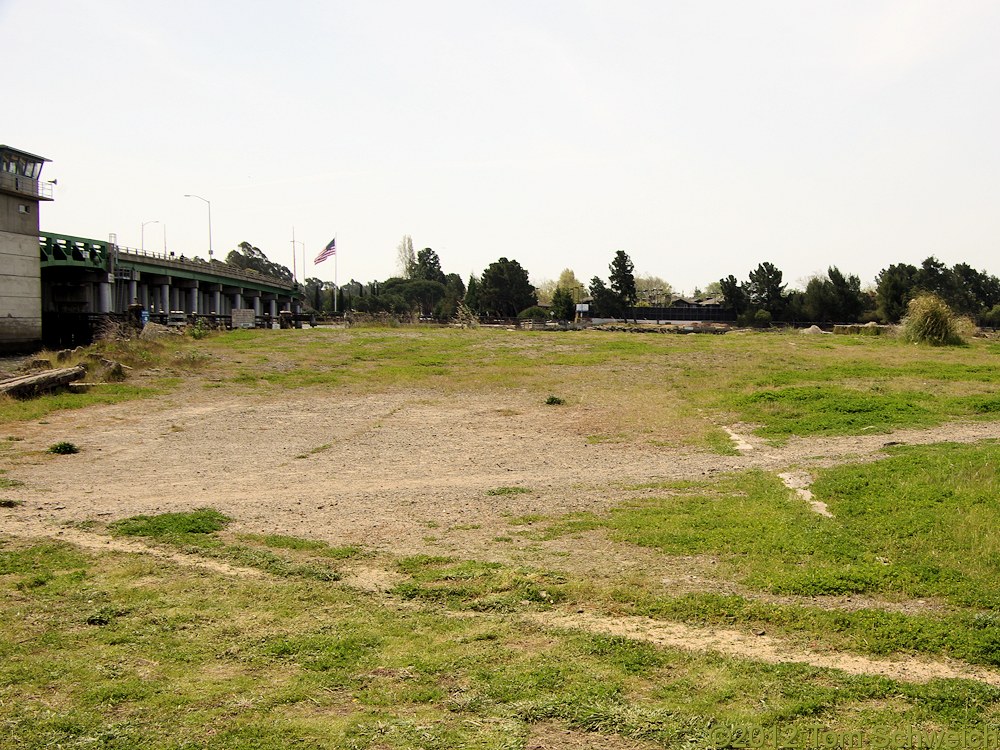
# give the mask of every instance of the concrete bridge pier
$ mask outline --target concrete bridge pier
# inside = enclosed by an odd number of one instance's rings
[[[223,314],[222,305],[222,285],[218,284],[214,284],[208,286],[210,298],[209,312],[220,315]]]
[[[105,278],[99,282],[98,297],[98,312],[103,313],[108,313],[112,312],[112,286],[106,275]]]

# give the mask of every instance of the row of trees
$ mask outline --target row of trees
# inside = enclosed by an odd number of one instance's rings
[[[897,323],[906,313],[909,301],[921,293],[932,293],[940,297],[955,311],[993,325],[1000,323],[1000,279],[962,263],[949,268],[932,255],[918,267],[907,264],[892,264],[877,275],[875,289],[863,290],[858,276],[846,275],[835,266],[829,268],[825,276],[815,276],[808,281],[805,290],[786,290],[782,272],[771,263],[760,263],[746,281],[740,282],[732,275],[718,281],[720,293],[742,322],[768,322],[772,320],[852,323],[874,321]]]
[[[333,284],[313,277],[306,280],[304,289],[307,306],[319,312],[349,309],[450,320],[462,304],[471,312],[484,317],[509,318],[528,315],[566,320],[574,319],[577,305],[589,294],[591,317],[634,318],[636,305],[669,304],[671,285],[655,276],[636,277],[633,263],[626,252],[618,250],[610,263],[608,281],[594,276],[586,288],[568,268],[556,280],[537,289],[530,283],[527,271],[515,260],[502,257],[478,274],[471,275],[467,285],[457,273],[445,273],[439,255],[429,247],[415,252],[411,236],[405,235],[397,247],[397,276],[366,285],[353,281],[337,290]],[[804,290],[788,290],[781,270],[769,262],[760,263],[743,282],[731,275],[709,286],[706,292],[719,294],[742,322],[799,321],[834,322],[897,322],[905,315],[909,301],[924,291],[940,296],[954,311],[993,325],[1000,325],[1000,279],[961,262],[950,268],[931,255],[918,266],[903,263],[890,265],[878,274],[874,289],[863,289],[858,276],[844,273],[834,265],[808,281]],[[244,241],[225,258],[229,265],[291,281],[294,275],[286,267],[268,260],[262,250]],[[547,311],[537,308],[541,296],[549,306]]]
[[[538,291],[529,280],[528,272],[515,260],[502,257],[492,263],[479,275],[471,274],[467,286],[457,274],[445,274],[438,254],[429,247],[415,252],[409,235],[403,237],[397,248],[397,276],[382,282],[368,285],[367,292],[345,302],[360,312],[406,314],[416,311],[423,317],[446,320],[454,317],[460,304],[476,315],[491,318],[538,317],[570,320],[575,317],[577,304],[587,290],[569,269],[565,270],[549,295],[547,311],[538,307],[539,299]],[[637,304],[639,294],[631,259],[624,251],[618,251],[611,264],[608,284],[596,277],[590,282],[589,293],[593,297],[592,314],[607,317],[619,317]],[[319,301],[319,292],[312,292],[313,287],[307,284],[309,299]],[[652,279],[663,287],[670,288],[661,279]]]

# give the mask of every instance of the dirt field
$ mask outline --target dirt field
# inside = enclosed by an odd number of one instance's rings
[[[574,511],[598,511],[645,492],[628,487],[662,479],[692,478],[751,467],[793,473],[795,489],[807,489],[810,469],[846,461],[874,460],[887,442],[922,443],[1000,438],[1000,423],[955,424],[929,430],[862,437],[792,440],[779,450],[750,437],[748,426],[730,425],[740,456],[611,443],[589,444],[568,426],[569,415],[513,392],[504,401],[472,395],[444,400],[417,391],[329,400],[300,392],[285,398],[217,398],[210,389],[194,389],[151,400],[58,413],[41,422],[8,427],[22,457],[6,463],[10,476],[25,483],[4,493],[25,502],[20,508],[0,510],[5,530],[15,535],[59,537],[91,548],[110,545],[162,555],[136,542],[119,542],[78,527],[78,522],[211,506],[234,518],[236,531],[287,534],[399,554],[426,553],[531,564],[614,581],[635,574],[658,582],[664,593],[719,590],[778,601],[804,600],[761,595],[708,576],[712,559],[670,559],[635,547],[615,544],[599,531],[544,541],[519,535],[512,521],[528,514],[556,516]],[[811,652],[763,635],[658,624],[635,618],[613,620],[580,610],[546,613],[551,624],[626,635],[672,646],[747,656],[768,661],[798,661],[918,681],[943,676],[964,676],[1000,685],[1000,674],[945,661],[872,659],[846,654]],[[880,607],[912,611],[936,607],[934,601],[882,602],[858,596],[808,599],[810,604],[833,608]],[[390,586],[386,571],[358,569],[348,581],[367,589]],[[43,451],[62,439],[74,442],[81,453],[54,457]],[[486,494],[503,486],[531,490],[521,494]],[[217,563],[199,562],[236,575],[252,574]]]

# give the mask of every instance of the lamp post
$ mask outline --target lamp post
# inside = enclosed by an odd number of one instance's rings
[[[191,194],[185,194],[185,197],[189,197],[196,198],[205,202],[208,207],[208,220],[209,242],[209,260],[212,260],[213,253],[212,244],[211,215],[211,203],[209,200],[197,195]]]
[[[157,220],[149,220],[151,221],[141,222],[141,250],[144,254],[144,229],[146,225],[160,222]]]

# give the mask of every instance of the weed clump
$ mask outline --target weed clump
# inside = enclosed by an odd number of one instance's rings
[[[943,299],[933,294],[921,294],[909,302],[907,314],[901,322],[901,335],[904,340],[913,343],[920,343],[936,346],[960,346],[965,344],[974,327],[971,321],[955,314]]]
[[[549,395],[545,402],[546,405],[561,405],[565,404],[565,400],[563,398],[553,395]]]
[[[49,453],[60,455],[67,455],[79,453],[79,448],[73,443],[66,441],[62,441],[51,445],[48,449]]]
[[[519,486],[502,486],[486,491],[487,496],[502,496],[522,494],[527,494],[531,493],[531,490],[527,488]]]

